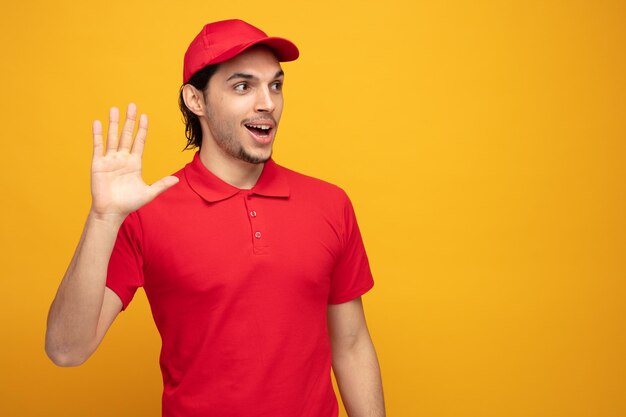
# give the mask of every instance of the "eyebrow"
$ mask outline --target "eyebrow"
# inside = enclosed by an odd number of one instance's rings
[[[234,73],[225,81],[229,81],[237,78],[250,79],[257,79],[259,78],[251,74],[245,73]],[[281,70],[277,71],[273,78],[278,78],[284,75],[284,72],[281,68]]]

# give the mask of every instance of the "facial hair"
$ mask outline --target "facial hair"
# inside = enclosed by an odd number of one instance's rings
[[[260,157],[253,155],[246,151],[242,144],[235,139],[235,128],[213,116],[210,108],[207,104],[208,109],[207,114],[209,129],[214,140],[223,152],[232,157],[251,164],[261,164],[266,162],[270,159],[271,155],[264,157]]]

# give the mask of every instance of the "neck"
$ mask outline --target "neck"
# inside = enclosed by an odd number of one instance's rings
[[[263,170],[264,164],[253,164],[228,156],[222,154],[220,149],[210,149],[210,146],[202,146],[200,150],[200,159],[204,166],[216,176],[220,179],[228,184],[240,189],[251,189],[255,185]]]

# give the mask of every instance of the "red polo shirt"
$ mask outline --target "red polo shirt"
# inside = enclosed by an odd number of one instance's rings
[[[161,366],[164,381],[163,415],[169,417],[245,416],[290,417],[335,417],[338,413],[330,376],[331,354],[327,329],[327,305],[347,302],[367,292],[374,284],[351,203],[339,187],[293,172],[268,160],[256,185],[250,190],[241,190],[222,181],[206,169],[196,154],[192,162],[175,174],[181,181],[148,204],[127,217],[120,231],[109,265],[107,286],[118,294],[125,309],[139,286],[144,286],[156,325],[162,337]]]

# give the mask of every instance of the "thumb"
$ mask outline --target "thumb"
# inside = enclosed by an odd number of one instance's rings
[[[169,188],[173,186],[179,182],[179,178],[172,176],[167,176],[157,181],[150,186],[150,190],[153,198],[157,196]]]

